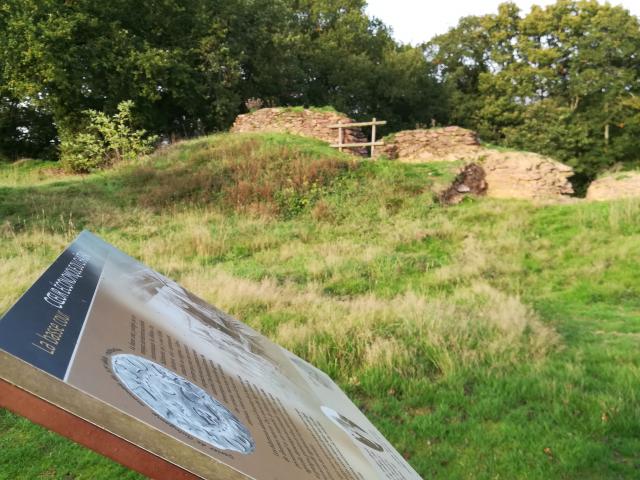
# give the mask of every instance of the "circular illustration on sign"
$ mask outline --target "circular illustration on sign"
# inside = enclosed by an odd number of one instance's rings
[[[321,406],[322,412],[331,420],[354,439],[371,449],[382,452],[384,450],[382,446],[370,438],[369,439],[370,434],[351,420],[339,413],[329,407]]]
[[[249,431],[233,413],[199,387],[163,366],[140,356],[129,354],[116,354],[111,356],[111,368],[116,377],[126,389],[168,423],[208,444],[221,449],[234,451],[244,454],[252,453],[255,449],[255,443]]]

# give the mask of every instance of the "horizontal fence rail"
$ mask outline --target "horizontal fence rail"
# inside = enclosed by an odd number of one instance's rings
[[[328,126],[333,129],[337,128],[353,128],[369,126],[380,125],[385,125],[388,123],[385,121],[378,121],[374,119],[374,120],[370,122],[344,123],[340,123]]]
[[[334,148],[351,148],[364,147],[381,146],[385,146],[384,142],[380,141],[376,142],[358,143],[341,143],[331,144],[330,146]]]
[[[371,122],[338,123],[334,125],[330,125],[329,128],[338,129],[338,143],[329,145],[334,148],[338,148],[340,152],[345,148],[353,148],[370,147],[370,157],[373,158],[376,145],[377,146],[384,146],[384,141],[376,141],[376,127],[379,125],[386,125],[387,121],[379,121],[374,117]],[[346,129],[364,127],[368,127],[369,125],[372,129],[371,142],[355,143],[344,143],[344,130]]]

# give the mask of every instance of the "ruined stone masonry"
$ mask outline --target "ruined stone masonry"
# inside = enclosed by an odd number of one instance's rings
[[[441,161],[451,161],[475,157],[482,148],[476,133],[470,130],[454,126],[442,128],[409,130],[398,132],[384,139],[386,145],[377,149],[377,156],[383,156],[390,159],[400,159],[405,162],[414,163]]]
[[[385,145],[376,149],[376,158],[384,157],[404,162],[420,163],[424,162],[461,161],[467,164],[474,162],[485,171],[486,196],[501,198],[519,198],[539,200],[566,201],[573,190],[568,178],[574,174],[571,168],[550,158],[529,152],[501,151],[486,148],[482,146],[475,132],[455,126],[441,128],[408,130],[399,132],[384,138]],[[334,124],[353,122],[346,115],[331,111],[296,108],[264,108],[248,114],[240,115],[235,122],[231,132],[279,132],[296,134],[332,143],[337,142],[337,130],[329,127]],[[345,130],[344,143],[367,142],[366,135],[359,129]],[[344,150],[357,154],[366,154],[366,149],[359,150]]]
[[[622,172],[602,177],[597,179],[589,186],[586,197],[587,200],[608,200],[628,198],[640,197],[640,172],[636,171],[631,171],[627,172]]]
[[[572,168],[548,157],[528,152],[505,152],[488,150],[484,156],[482,165],[486,173],[486,179],[488,186],[487,196],[498,198],[518,198],[540,200],[558,200],[569,199],[568,195],[573,194],[573,188],[568,179],[574,174]]]
[[[386,145],[378,150],[379,155],[404,162],[413,163],[451,161],[475,162],[484,169],[487,187],[486,196],[499,198],[519,198],[541,200],[563,200],[574,191],[568,179],[574,174],[571,168],[550,158],[528,152],[492,150],[481,146],[477,134],[470,130],[453,126],[444,128],[411,130],[399,132],[385,139]]]
[[[231,130],[236,133],[257,132],[266,132],[289,133],[317,139],[330,143],[336,143],[338,138],[338,129],[331,129],[329,126],[340,123],[353,123],[351,119],[345,115],[337,112],[309,109],[287,108],[264,108],[254,112],[238,116]],[[367,138],[361,129],[349,129],[344,131],[344,143],[357,143],[366,142]],[[358,154],[363,154],[359,149],[349,149],[344,152]]]

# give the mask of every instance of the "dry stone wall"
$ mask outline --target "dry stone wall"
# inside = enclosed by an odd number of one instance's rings
[[[238,116],[231,129],[232,132],[240,133],[251,132],[266,132],[289,133],[317,139],[333,144],[338,142],[338,130],[330,128],[331,125],[342,123],[350,123],[354,121],[342,113],[309,109],[285,108],[264,108],[253,112]],[[366,142],[367,138],[361,129],[349,129],[344,131],[343,143],[359,143]],[[367,152],[360,149],[344,149],[348,152],[361,154]]]
[[[443,128],[407,130],[395,133],[385,139],[385,146],[376,148],[377,156],[384,156],[390,159],[399,159],[405,162],[420,163],[420,162],[451,161],[476,157],[481,149],[478,137],[475,132],[460,127],[452,126]]]
[[[527,152],[498,151],[482,147],[476,132],[451,125],[444,128],[401,131],[386,138],[384,146],[376,148],[376,155],[407,162],[461,161],[478,163],[484,171],[487,187],[486,196],[499,198],[517,198],[558,201],[566,200],[573,191],[569,178],[574,174],[571,168],[550,158]],[[231,132],[273,132],[292,133],[321,140],[330,143],[337,143],[337,130],[329,127],[334,124],[352,122],[347,116],[336,112],[291,108],[265,108],[237,117]],[[344,143],[358,143],[366,141],[366,137],[360,129],[345,130]],[[366,154],[366,148],[358,151],[346,150],[351,153]],[[630,190],[637,191],[638,186],[629,186]]]
[[[399,132],[385,139],[386,146],[377,149],[378,155],[411,163],[451,161],[477,162],[485,172],[485,181],[488,186],[486,196],[500,198],[519,198],[541,200],[563,200],[574,191],[568,179],[574,174],[571,168],[550,158],[533,153],[522,152],[499,151],[482,147],[475,132],[455,126],[436,129],[420,129]]]
[[[540,200],[558,200],[569,199],[568,195],[573,194],[573,189],[569,179],[574,173],[572,168],[550,158],[530,152],[504,152],[488,150],[483,157],[482,166],[486,173],[486,180],[488,185],[487,196],[498,198],[516,198]]]
[[[589,186],[586,197],[587,200],[609,200],[640,197],[640,172],[631,172],[623,172],[607,176],[597,179]]]

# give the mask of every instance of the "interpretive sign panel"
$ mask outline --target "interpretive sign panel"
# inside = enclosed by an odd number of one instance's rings
[[[388,442],[326,374],[178,285],[85,231],[61,255],[0,321],[0,377],[4,386],[0,391],[1,404],[65,434],[65,429],[54,425],[55,412],[82,423],[91,431],[110,435],[104,443],[123,444],[105,453],[142,472],[163,478],[178,478],[171,468],[182,471],[186,478],[279,480],[416,479],[420,478]],[[72,433],[71,437],[103,453],[107,450]],[[29,402],[11,400],[12,396],[34,399],[36,407],[28,409]],[[157,460],[171,467],[152,469],[144,465]]]

